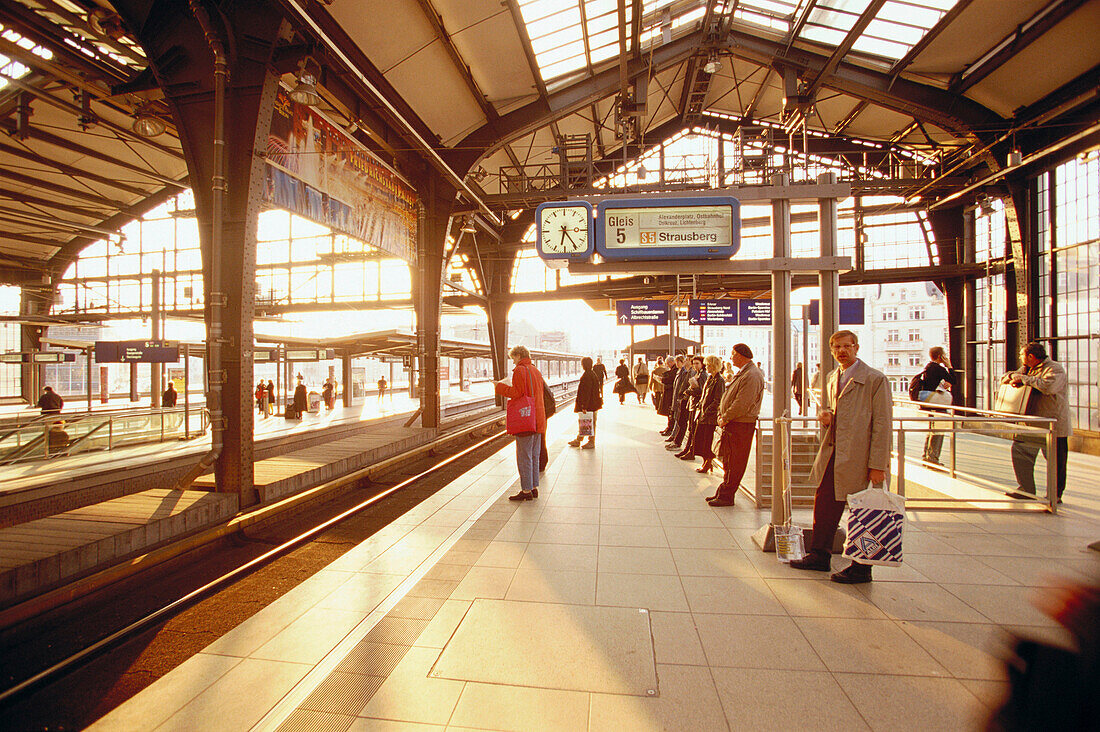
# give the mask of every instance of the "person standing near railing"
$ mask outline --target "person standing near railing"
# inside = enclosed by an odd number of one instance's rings
[[[732,506],[746,469],[764,392],[764,375],[752,360],[753,355],[749,345],[739,342],[733,348],[732,361],[737,370],[722,396],[718,420],[722,430],[719,447],[724,473],[724,477],[715,494],[707,499],[709,505],[716,507]]]
[[[1073,434],[1072,420],[1067,398],[1068,380],[1064,367],[1049,357],[1044,346],[1037,342],[1030,342],[1023,349],[1023,366],[1002,376],[1001,382],[1018,387],[1027,386],[1032,388],[1024,414],[1054,419],[1055,453],[1057,480],[1057,495],[1060,503],[1065,489],[1068,452],[1068,437]],[[1036,496],[1034,467],[1038,452],[1042,451],[1045,459],[1050,460],[1044,438],[1024,434],[1014,437],[1011,452],[1014,471],[1018,485],[1017,490],[1008,492],[1009,497],[1020,498]]]
[[[892,395],[889,381],[883,373],[870,367],[857,357],[859,346],[856,333],[840,329],[829,338],[830,351],[840,366],[826,377],[819,419],[826,430],[817,454],[810,480],[818,484],[813,508],[813,533],[808,554],[802,559],[789,562],[793,569],[827,571],[831,570],[831,552],[837,528],[849,495],[865,490],[869,483],[883,485],[888,474],[892,445]],[[830,580],[844,584],[866,583],[872,581],[871,566],[854,561],[846,569],[832,574]]]
[[[45,386],[42,394],[37,403],[42,415],[53,414],[60,414],[64,405],[64,401],[62,397],[55,392],[51,386]]]
[[[167,387],[162,395],[162,406],[165,408],[175,407],[177,402],[178,393],[175,388],[173,382],[169,380]]]
[[[929,350],[930,360],[921,373],[917,375],[917,401],[930,404],[950,405],[952,401],[950,390],[954,384],[954,371],[943,346],[936,346]],[[940,457],[944,436],[942,432],[935,430],[935,423],[930,423],[929,432],[925,442],[923,458],[925,462],[940,465]],[[921,407],[926,410],[939,411],[929,407]]]

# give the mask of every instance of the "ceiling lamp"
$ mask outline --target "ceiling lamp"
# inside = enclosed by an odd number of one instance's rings
[[[158,136],[166,131],[167,126],[164,120],[157,116],[149,113],[148,111],[142,110],[137,113],[132,124],[132,130],[141,137],[150,138]]]
[[[463,233],[472,234],[476,233],[476,227],[473,222],[469,217],[463,219],[459,230]]]
[[[722,69],[721,61],[716,56],[711,56],[703,67],[703,72],[713,75]]]
[[[289,93],[290,99],[296,103],[308,106],[317,106],[322,100],[317,90],[317,75],[309,68],[312,58],[307,58],[300,62],[297,83]]]

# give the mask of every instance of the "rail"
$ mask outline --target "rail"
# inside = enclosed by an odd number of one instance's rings
[[[188,439],[205,434],[210,422],[207,410],[186,406],[168,408],[151,408],[138,410],[87,412],[40,416],[19,426],[7,430],[0,434],[0,464],[48,460],[62,456],[69,456],[96,451],[104,451],[136,445]]]
[[[947,405],[923,409],[908,400],[899,400],[892,422],[893,434],[891,485],[912,507],[985,510],[1032,509],[1039,507],[1057,513],[1057,466],[1054,457],[1054,419]],[[816,416],[789,416],[790,429],[781,431],[789,461],[795,503],[811,502],[816,488],[807,481],[822,433]],[[753,489],[747,490],[760,508],[769,505],[771,490],[771,452],[774,448],[774,418],[760,418],[756,434],[756,481]],[[1026,450],[1044,454],[1045,490],[1034,494],[1020,492],[1011,458],[1019,442],[1027,446]]]

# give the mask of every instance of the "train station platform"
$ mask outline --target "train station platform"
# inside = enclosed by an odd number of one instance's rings
[[[938,511],[910,511],[901,568],[876,568],[873,584],[838,586],[821,574],[795,571],[755,547],[750,536],[770,517],[740,497],[735,507],[715,509],[705,503],[720,477],[698,473],[660,447],[662,420],[647,406],[609,402],[599,417],[597,450],[576,450],[564,445],[576,428],[568,409],[550,420],[550,462],[534,502],[508,502],[517,486],[513,446],[501,450],[262,610],[92,725],[92,730],[445,730],[767,729],[776,728],[919,730],[974,728],[1008,686],[1000,657],[1010,633],[1068,643],[1063,631],[1031,604],[1035,596],[1059,577],[1096,578],[1100,554],[1087,550],[1100,525],[1100,461],[1073,454],[1064,510],[1055,515]],[[796,509],[796,520],[809,521],[809,509]]]

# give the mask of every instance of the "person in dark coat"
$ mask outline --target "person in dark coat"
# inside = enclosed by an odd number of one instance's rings
[[[176,406],[178,394],[173,383],[169,380],[167,387],[162,395],[162,406],[167,408]]]
[[[665,449],[678,450],[687,436],[689,442],[695,423],[694,415],[695,401],[701,393],[703,373],[705,375],[702,356],[692,356],[690,365],[681,370],[681,382],[675,395],[676,425],[675,431],[669,441],[670,445]],[[684,455],[686,451],[681,451],[677,457]]]
[[[572,447],[580,446],[584,449],[593,449],[595,445],[595,435],[594,437],[597,411],[603,407],[603,399],[599,381],[594,371],[592,359],[586,356],[581,361],[583,372],[579,382],[574,409],[574,413],[591,412],[593,416],[592,425],[592,434],[582,446],[582,438],[580,434],[568,443]]]
[[[322,398],[328,411],[334,408],[335,387],[331,379],[326,379],[322,389]]]
[[[666,437],[670,437],[674,429],[674,421],[672,408],[674,388],[679,372],[683,365],[684,359],[682,355],[674,357],[670,356],[666,359],[667,370],[661,375],[662,387],[661,397],[657,410],[659,414],[668,418],[666,428],[659,433]]]
[[[631,378],[630,368],[625,363],[625,359],[620,359],[619,364],[615,370],[615,375],[617,380],[613,388],[614,393],[618,394],[620,404],[625,404],[625,394],[638,392]]]
[[[593,370],[601,386],[607,381],[607,371],[606,367],[602,362],[601,357],[597,356],[595,364],[593,366]]]
[[[42,415],[53,414],[60,414],[64,404],[64,399],[49,386],[44,387],[42,395],[37,402],[37,405],[40,409]]]
[[[308,410],[308,401],[307,390],[304,384],[304,377],[299,374],[297,378],[297,384],[293,398],[293,408],[298,418],[301,418]]]
[[[697,411],[695,431],[689,446],[685,451],[689,454],[681,459],[693,459],[697,456],[704,458],[703,466],[696,471],[702,473],[709,473],[712,468],[714,456],[713,440],[718,421],[719,407],[725,384],[721,376],[722,360],[714,355],[708,355],[703,359],[707,376],[697,401]]]
[[[798,362],[791,376],[791,385],[792,393],[801,413],[803,410],[804,399],[803,368],[802,362]]]

